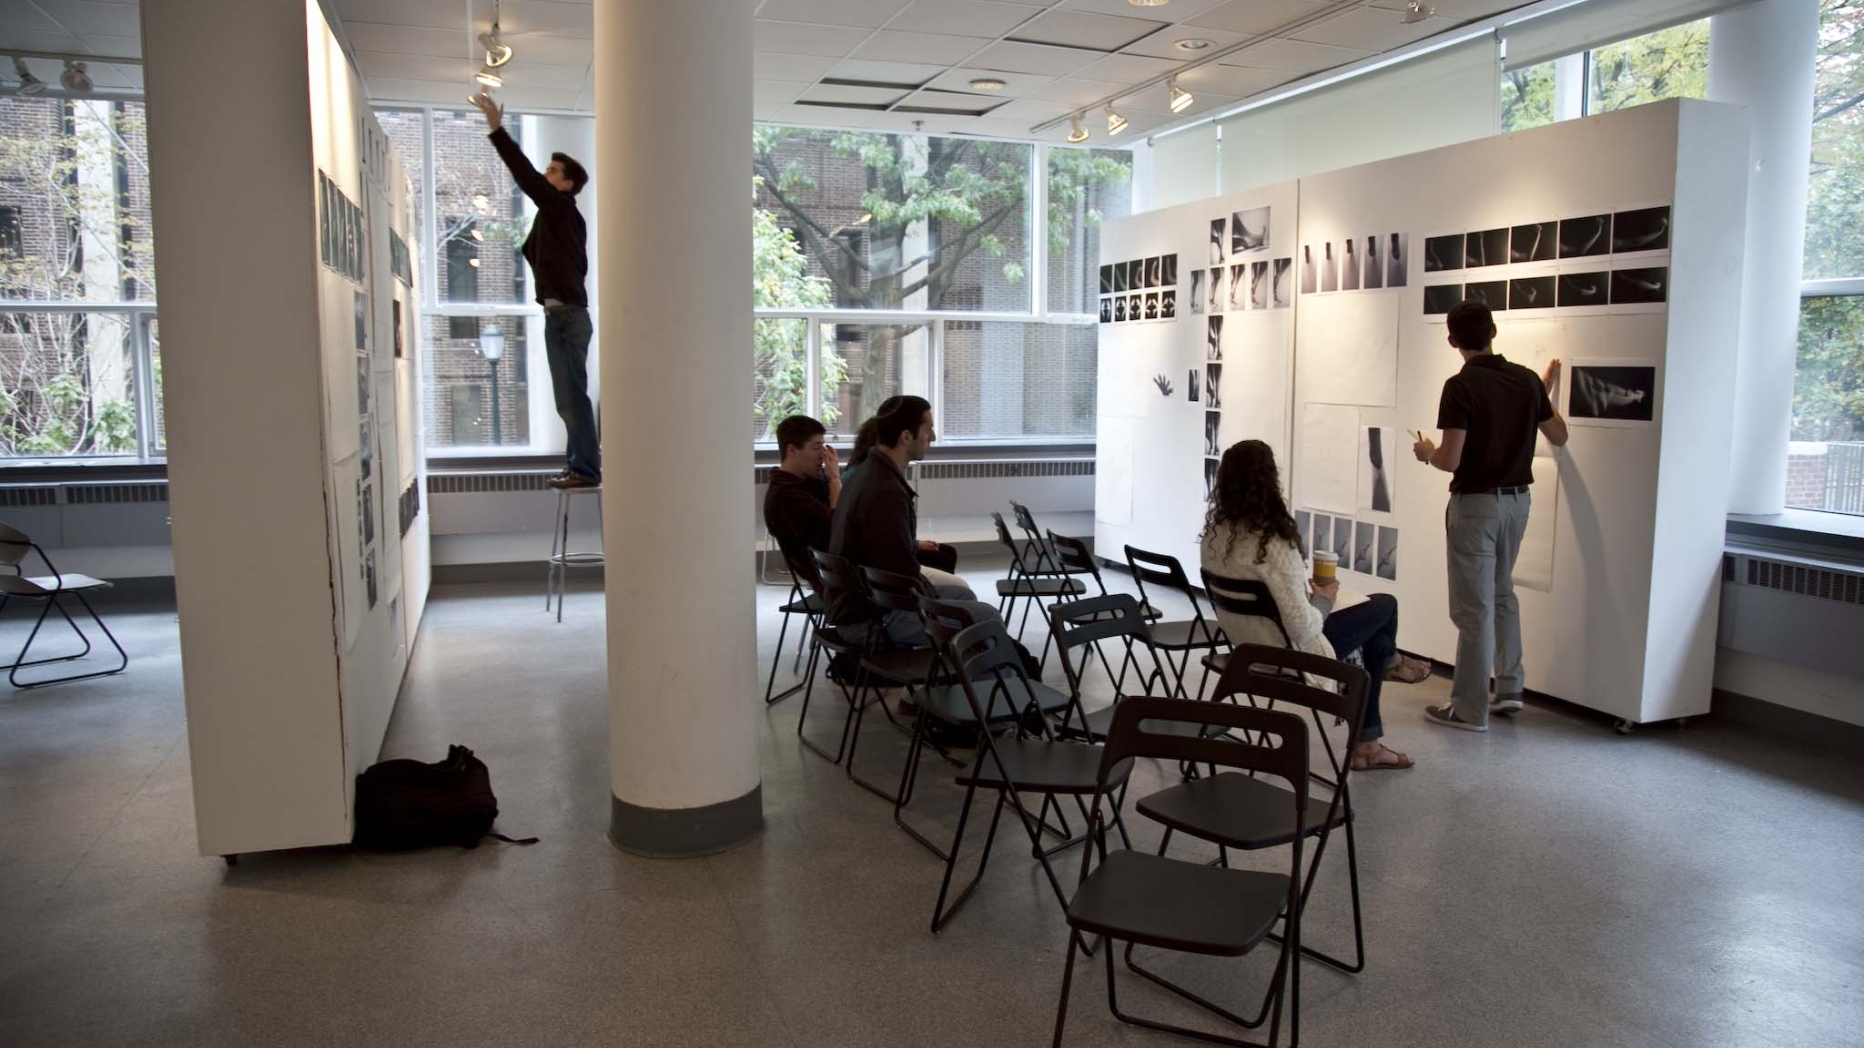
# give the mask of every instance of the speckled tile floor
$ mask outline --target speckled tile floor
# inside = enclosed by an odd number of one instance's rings
[[[542,844],[371,856],[335,848],[247,857],[235,870],[196,855],[173,611],[115,614],[135,664],[120,677],[0,697],[0,1042],[9,1045],[673,1045],[918,1046],[1047,1044],[1066,939],[1056,902],[1007,823],[980,893],[941,936],[926,929],[943,866],[892,824],[889,808],[796,744],[797,700],[759,711],[767,832],[754,844],[707,860],[649,861],[618,854],[606,843],[607,764],[600,594],[573,593],[561,627],[548,620],[532,587],[482,586],[437,589],[383,755],[437,759],[451,741],[470,745],[491,764],[507,831],[541,835]],[[1438,680],[1386,689],[1388,742],[1418,758],[1414,771],[1363,778],[1357,793],[1371,966],[1359,977],[1305,967],[1302,1043],[1653,1048],[1864,1045],[1864,769],[1851,762],[1704,722],[1616,737],[1602,719],[1539,706],[1481,736],[1428,727],[1420,708],[1448,691]],[[1183,1043],[1111,1020],[1097,966],[1078,969],[1068,1045]],[[1239,1004],[1266,979],[1267,955],[1230,962],[1161,958],[1161,967]],[[1330,853],[1307,922],[1309,941],[1350,946],[1343,850]],[[911,817],[948,834],[959,794],[930,761]],[[880,723],[863,740],[863,767],[896,772],[904,740]],[[1126,1006],[1178,1020],[1190,1018],[1162,994],[1129,978],[1120,984]],[[774,642],[779,590],[759,588],[764,660]],[[827,705],[811,708],[811,728],[829,736],[837,726]],[[1141,768],[1141,788],[1166,781],[1157,769]],[[1079,854],[1067,853],[1059,869],[1071,880]]]

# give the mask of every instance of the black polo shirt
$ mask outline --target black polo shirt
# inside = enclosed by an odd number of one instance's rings
[[[787,561],[801,566],[807,578],[813,579],[813,562],[810,558],[810,550],[828,550],[832,516],[827,485],[822,479],[799,476],[778,467],[770,474],[764,505],[764,516],[767,529],[777,541]]]
[[[1459,466],[1454,472],[1450,491],[1457,493],[1481,493],[1501,487],[1525,486],[1532,483],[1532,465],[1538,424],[1553,417],[1554,411],[1541,379],[1526,367],[1510,362],[1498,354],[1488,353],[1473,357],[1443,386],[1437,428],[1465,430],[1466,438]]]

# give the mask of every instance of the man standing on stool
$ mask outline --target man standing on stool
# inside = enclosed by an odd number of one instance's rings
[[[1524,687],[1518,606],[1511,577],[1528,518],[1536,430],[1557,448],[1569,438],[1565,421],[1553,408],[1547,390],[1558,378],[1559,360],[1551,361],[1544,377],[1491,351],[1496,329],[1488,306],[1465,300],[1448,313],[1448,343],[1464,357],[1464,367],[1444,384],[1437,423],[1442,432],[1442,446],[1420,436],[1413,448],[1418,460],[1453,474],[1446,516],[1450,613],[1459,633],[1451,703],[1426,708],[1426,718],[1442,726],[1486,732],[1490,713],[1511,715],[1521,709]],[[1489,696],[1492,670],[1495,697]]]
[[[589,179],[585,168],[570,156],[555,152],[545,171],[540,175],[502,126],[503,108],[482,91],[471,99],[486,117],[490,140],[520,189],[534,202],[538,212],[521,250],[532,272],[536,300],[545,308],[544,339],[557,410],[567,431],[566,468],[547,482],[554,488],[587,488],[601,484],[600,451],[592,405],[588,396],[587,351],[593,332],[585,286],[587,269],[586,226],[574,199]]]

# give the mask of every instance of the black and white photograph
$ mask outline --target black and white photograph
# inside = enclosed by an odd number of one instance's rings
[[[1221,416],[1220,412],[1206,410],[1205,415],[1204,431],[1205,449],[1205,456],[1217,456],[1221,454],[1221,449],[1219,445],[1219,427]]]
[[[1233,213],[1231,220],[1231,253],[1266,252],[1270,245],[1270,208],[1263,207]]]
[[[1367,236],[1362,262],[1363,270],[1362,287],[1367,290],[1382,289],[1384,280],[1384,266],[1381,256],[1379,236]]]
[[[1099,322],[1103,324],[1112,322],[1113,318],[1113,304],[1115,300],[1109,297],[1099,299]]]
[[[372,609],[376,606],[378,599],[376,564],[374,551],[370,551],[365,557],[364,566],[364,577],[368,606]]]
[[[402,303],[398,298],[392,301],[393,344],[394,358],[399,359],[403,358],[404,354],[402,323]]]
[[[1334,242],[1329,241],[1322,244],[1322,255],[1320,261],[1320,292],[1326,293],[1339,291],[1338,259],[1336,255],[1336,246]]]
[[[1143,286],[1147,288],[1159,288],[1162,284],[1162,259],[1156,255],[1145,260],[1144,265],[1145,282]]]
[[[1210,221],[1210,236],[1208,256],[1208,264],[1215,265],[1225,262],[1225,242],[1227,235],[1227,223],[1225,219],[1219,218]]]
[[[1154,385],[1162,397],[1170,398],[1174,391],[1174,386],[1169,377],[1164,374],[1158,374],[1153,377]]]
[[[1386,276],[1385,287],[1390,288],[1400,288],[1408,285],[1408,233],[1391,233],[1388,239],[1388,248],[1386,254]]]
[[[372,442],[370,438],[370,427],[368,418],[364,416],[359,425],[359,474],[362,479],[367,480],[372,476],[373,454]]]
[[[1208,271],[1202,268],[1192,269],[1191,276],[1190,303],[1192,314],[1203,314],[1206,310],[1206,298],[1205,289]]]
[[[1099,294],[1110,294],[1115,290],[1113,284],[1113,264],[1104,264],[1099,267]]]
[[[1559,257],[1563,259],[1607,254],[1610,250],[1610,215],[1602,214],[1561,220],[1559,231]]]
[[[1165,288],[1175,288],[1178,282],[1177,274],[1178,258],[1177,254],[1169,254],[1161,257],[1161,268],[1160,287]]]
[[[1219,363],[1210,363],[1206,365],[1204,404],[1211,410],[1221,410],[1220,382],[1223,365]]]
[[[1311,549],[1310,535],[1312,526],[1312,514],[1306,510],[1296,510],[1295,517],[1297,534],[1304,553]]]
[[[1457,270],[1464,267],[1465,238],[1463,234],[1450,234],[1426,238],[1424,248],[1425,252],[1424,269],[1426,273]]]
[[[1616,213],[1612,219],[1612,252],[1617,253],[1663,250],[1670,246],[1670,207],[1655,207]]]
[[[1602,271],[1576,273],[1563,273],[1558,277],[1557,304],[1561,309],[1586,306],[1605,306],[1609,300],[1609,273]]]
[[[1224,266],[1215,266],[1208,270],[1208,281],[1206,289],[1206,300],[1205,307],[1207,312],[1213,314],[1222,312],[1225,300],[1224,287]]]
[[[330,227],[331,221],[329,183],[321,168],[318,172],[318,183],[320,250],[320,261],[327,266],[332,261]]]
[[[362,497],[361,504],[363,546],[367,546],[375,541],[374,485],[365,484],[362,488]]]
[[[1569,418],[1577,420],[1614,420],[1648,422],[1654,419],[1656,368],[1652,366],[1599,366],[1576,364],[1571,367]]]
[[[1466,300],[1481,303],[1488,306],[1491,311],[1502,311],[1508,309],[1508,292],[1509,284],[1507,280],[1494,280],[1492,281],[1472,282],[1464,285],[1463,294]]]
[[[1359,479],[1359,508],[1378,512],[1392,512],[1390,455],[1396,448],[1390,447],[1392,430],[1375,426],[1362,428],[1360,444],[1363,460],[1360,464]]]
[[[1313,528],[1312,535],[1308,550],[1309,554],[1321,550],[1331,550],[1332,517],[1321,513],[1314,513],[1313,518]]]
[[[1611,275],[1610,297],[1612,305],[1654,303],[1666,302],[1667,297],[1667,267],[1614,270]]]
[[[1271,307],[1277,309],[1291,308],[1293,299],[1293,259],[1285,257],[1273,260],[1271,288]]]
[[[1507,264],[1509,260],[1510,229],[1502,228],[1467,233],[1465,247],[1465,267],[1472,268]]]
[[[1509,282],[1509,307],[1511,311],[1553,308],[1556,303],[1556,277],[1550,275],[1537,277],[1515,278]]]
[[[1356,247],[1356,239],[1350,238],[1342,242],[1341,275],[1341,291],[1356,291],[1360,289],[1360,281],[1361,275],[1359,257]]]
[[[1354,571],[1371,576],[1375,571],[1377,525],[1362,521],[1356,524],[1352,566]]]
[[[1269,290],[1270,262],[1266,260],[1251,263],[1251,283],[1250,308],[1259,310],[1269,308]]]
[[[1197,404],[1200,400],[1200,374],[1197,368],[1188,369],[1187,388],[1187,401]]]
[[[1118,323],[1124,323],[1127,319],[1127,298],[1123,296],[1116,296],[1112,299],[1113,307],[1113,322]]]
[[[1155,320],[1159,318],[1159,294],[1155,291],[1145,294],[1144,313],[1144,320]]]
[[[1376,575],[1381,578],[1392,581],[1397,581],[1398,528],[1382,526],[1378,530]]]
[[[1425,315],[1445,315],[1463,300],[1463,287],[1459,284],[1444,284],[1442,285],[1427,285],[1424,289],[1423,303]]]
[[[359,352],[365,352],[367,348],[367,329],[365,296],[360,290],[354,293],[354,321],[355,349]]]
[[[1144,307],[1142,294],[1132,294],[1127,297],[1127,321],[1134,322],[1142,320]]]
[[[359,414],[365,416],[370,412],[371,390],[371,383],[368,358],[360,354],[356,357],[357,377],[358,409]]]
[[[1553,261],[1558,257],[1558,223],[1551,221],[1512,227],[1509,257],[1511,262],[1522,263]]]
[[[1176,319],[1176,289],[1168,288],[1160,292],[1159,318],[1165,320]]]
[[[1314,258],[1312,245],[1303,245],[1302,250],[1302,257],[1300,281],[1300,290],[1302,294],[1312,294],[1318,291],[1317,264]]]
[[[1221,362],[1223,358],[1222,343],[1222,330],[1224,319],[1222,315],[1212,315],[1207,318],[1207,361]]]
[[[1213,494],[1218,470],[1219,459],[1207,457],[1204,461],[1204,476],[1206,488],[1206,500],[1209,501]]]
[[[1114,285],[1113,290],[1117,293],[1123,293],[1130,289],[1129,264],[1125,262],[1113,263],[1113,273]]]
[[[1353,563],[1352,556],[1353,540],[1355,523],[1353,519],[1345,517],[1335,517],[1332,530],[1332,548],[1338,557],[1340,567],[1350,570]]]
[[[1246,309],[1249,291],[1248,286],[1248,263],[1234,263],[1229,268],[1229,289],[1227,310],[1240,311]]]

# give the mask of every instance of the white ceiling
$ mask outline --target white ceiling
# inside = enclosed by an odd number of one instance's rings
[[[1120,0],[757,0],[754,111],[760,121],[909,130],[917,120],[926,131],[1061,140],[1065,125],[1036,136],[1031,128],[1112,96],[1131,124],[1123,139],[1261,94],[1285,83],[1415,42],[1469,21],[1525,5],[1530,0],[1431,0],[1439,15],[1412,26],[1399,22],[1406,0],[1171,0],[1162,7],[1139,7]],[[480,53],[472,38],[492,22],[492,0],[331,0],[374,100],[463,106]],[[584,0],[502,0],[502,32],[516,50],[499,97],[514,109],[589,111],[593,94],[592,5]],[[0,0],[0,46],[106,55],[139,55],[136,4],[90,0]],[[1247,42],[1249,46],[1181,75],[1196,102],[1182,114],[1169,113],[1163,87],[1140,87],[1216,50]],[[92,67],[101,87],[139,87],[139,68]],[[976,92],[969,83],[983,76],[1007,82],[1001,92]],[[1104,141],[1105,116],[1096,110],[1086,122],[1096,141]],[[1173,45],[1187,38],[1209,40],[1211,48],[1189,53]],[[34,73],[55,79],[57,63],[41,63]]]

